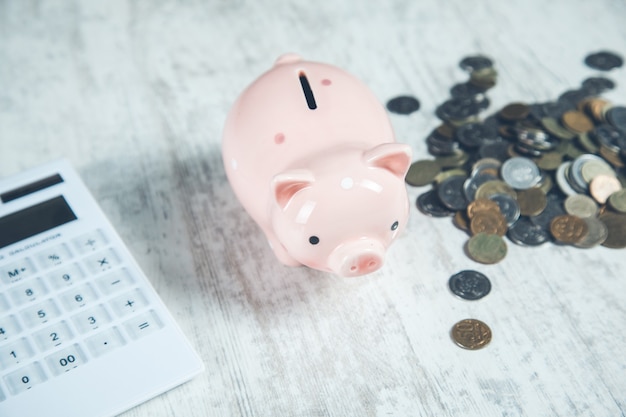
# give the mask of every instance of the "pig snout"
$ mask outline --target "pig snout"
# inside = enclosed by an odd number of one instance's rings
[[[331,253],[329,265],[331,270],[340,275],[346,277],[355,277],[371,273],[379,269],[383,264],[385,249],[381,243],[375,240],[367,239],[340,245]]]

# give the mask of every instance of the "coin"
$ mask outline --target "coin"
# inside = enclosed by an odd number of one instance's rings
[[[472,55],[463,58],[459,64],[460,68],[466,71],[471,72],[479,70],[485,68],[489,68],[493,67],[493,61],[488,57],[481,55]]]
[[[466,212],[469,219],[473,218],[476,213],[481,211],[490,210],[499,210],[498,204],[494,201],[489,199],[483,198],[478,198],[468,204]]]
[[[491,284],[489,279],[483,274],[474,270],[463,270],[451,276],[448,282],[450,290],[459,297],[468,300],[477,300],[487,295],[491,289]]]
[[[542,227],[533,223],[528,217],[522,217],[511,226],[510,226],[507,232],[507,237],[513,242],[519,245],[528,246],[537,246],[550,241],[551,237],[548,231]]]
[[[579,242],[588,234],[588,227],[582,218],[568,214],[555,217],[550,224],[550,230],[555,239],[560,242],[567,244],[574,244]]]
[[[464,210],[467,206],[468,202],[463,191],[463,186],[466,179],[464,176],[453,176],[442,181],[437,188],[438,197],[445,206],[452,210]]]
[[[493,195],[498,194],[507,194],[512,197],[516,198],[517,194],[513,188],[503,181],[499,180],[492,180],[486,182],[476,189],[475,196],[476,199],[481,198],[488,198]]]
[[[590,54],[584,59],[585,64],[591,68],[603,71],[608,71],[615,68],[621,67],[623,64],[623,58],[615,53],[608,51],[600,51],[595,53]]]
[[[520,216],[520,208],[518,203],[516,199],[507,194],[495,194],[489,197],[489,198],[497,203],[500,211],[504,217],[506,221],[507,226],[514,224]]]
[[[565,127],[571,131],[575,133],[583,133],[591,131],[594,127],[594,123],[582,112],[577,110],[572,110],[565,112],[562,116],[562,120]]]
[[[585,249],[593,247],[604,243],[608,236],[608,228],[605,223],[601,221],[596,217],[588,217],[583,219],[587,225],[588,229],[587,235],[580,241],[574,244],[576,247]]]
[[[535,216],[541,213],[545,208],[547,204],[547,196],[544,190],[540,188],[531,188],[524,190],[519,190],[517,193],[517,200],[520,211],[520,215],[527,216]]]
[[[563,154],[556,152],[548,152],[542,153],[541,157],[536,161],[538,167],[543,170],[552,171],[557,169],[561,164],[563,160]]]
[[[429,216],[434,217],[448,217],[453,216],[455,212],[449,209],[441,203],[437,194],[437,189],[433,189],[421,194],[417,199],[416,204],[417,208],[423,213]]]
[[[626,215],[620,213],[604,212],[598,216],[598,219],[606,225],[608,230],[608,235],[606,239],[602,244],[604,246],[610,248],[626,248]]]
[[[615,171],[608,163],[601,159],[596,159],[594,160],[589,160],[583,163],[581,169],[581,174],[584,181],[588,183],[596,176],[600,174],[615,176]]]
[[[492,339],[492,333],[490,328],[482,321],[475,319],[465,319],[456,323],[451,330],[451,336],[454,342],[460,347],[471,350],[476,350],[485,347]]]
[[[565,210],[568,214],[576,216],[582,218],[588,218],[596,215],[598,211],[598,207],[595,201],[591,198],[586,195],[580,194],[576,194],[567,197],[564,203]]]
[[[594,199],[600,204],[604,204],[610,196],[613,193],[622,189],[622,186],[619,180],[615,177],[610,175],[601,174],[594,177],[591,181],[589,185],[589,191]]]
[[[505,241],[501,236],[494,234],[479,233],[471,236],[467,243],[467,252],[472,259],[480,263],[487,264],[493,264],[499,262],[506,256],[507,248]]]
[[[576,134],[566,129],[560,124],[558,120],[552,117],[546,117],[541,119],[541,123],[544,128],[550,133],[561,139],[568,140],[573,139],[576,135]]]
[[[423,186],[432,183],[436,175],[441,171],[441,167],[433,160],[418,160],[411,164],[405,178],[406,183],[413,186]]]
[[[626,188],[624,188],[615,192],[609,196],[608,200],[608,204],[616,211],[622,213],[626,213]]]
[[[540,171],[535,162],[528,158],[522,157],[513,157],[503,163],[501,169],[501,175],[503,180],[509,185],[515,189],[527,189],[537,185],[541,178]]]
[[[499,210],[484,210],[476,212],[470,220],[470,229],[473,235],[480,233],[495,234],[503,237],[506,232],[508,227],[507,221],[503,214]]]
[[[526,118],[530,112],[530,107],[523,103],[510,103],[504,107],[500,110],[499,114],[504,120],[511,121],[515,121],[522,120]]]
[[[614,106],[607,109],[605,116],[607,121],[613,126],[621,131],[626,132],[626,107],[622,106]]]
[[[386,106],[389,111],[393,113],[404,115],[408,115],[416,111],[420,108],[420,103],[418,99],[412,96],[402,95],[404,96],[399,96],[392,99],[387,102]]]

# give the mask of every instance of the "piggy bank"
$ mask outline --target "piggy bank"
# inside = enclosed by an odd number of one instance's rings
[[[345,71],[327,64],[305,61],[293,53],[279,57],[272,68],[247,87],[233,105],[225,123],[222,152],[224,166],[230,184],[241,204],[263,231],[276,257],[286,265],[302,265],[344,276],[356,276],[373,272],[382,266],[387,248],[405,228],[409,213],[409,203],[404,178],[411,162],[411,149],[408,145],[397,143],[386,111],[366,85]]]

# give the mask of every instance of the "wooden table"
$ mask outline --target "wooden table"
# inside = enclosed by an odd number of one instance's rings
[[[412,205],[408,229],[391,247],[382,270],[365,277],[346,279],[305,268],[284,267],[275,260],[258,228],[242,210],[226,179],[219,151],[224,118],[237,95],[281,54],[290,51],[344,68],[366,82],[382,103],[402,93],[417,96],[422,108],[409,116],[390,115],[398,140],[412,146],[415,159],[428,158],[424,138],[439,122],[433,112],[449,95],[449,87],[468,78],[457,64],[466,55],[484,54],[495,60],[499,83],[490,93],[490,115],[511,101],[546,102],[598,73],[583,64],[585,55],[603,49],[626,55],[626,2],[622,0],[590,1],[363,1],[345,0],[306,2],[212,0],[203,2],[67,1],[0,1],[0,175],[5,176],[62,156],[72,161],[203,359],[207,370],[194,380],[124,414],[128,416],[623,416],[626,412],[626,252],[600,247],[587,250],[549,244],[534,248],[509,245],[508,257],[496,265],[481,265],[469,259],[462,250],[468,237],[445,219],[430,219]],[[463,269],[477,269],[492,279],[492,293],[474,303],[454,297],[446,286],[449,276]],[[493,341],[480,351],[457,348],[449,336],[453,323],[469,317],[485,321],[493,331]],[[626,69],[622,67],[607,74],[618,86],[604,97],[618,104],[626,104]],[[425,189],[409,188],[412,203]]]

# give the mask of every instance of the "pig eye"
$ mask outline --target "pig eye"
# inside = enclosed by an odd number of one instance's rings
[[[394,231],[398,228],[399,224],[398,221],[395,221],[391,226],[391,230]]]
[[[316,236],[311,236],[309,239],[309,243],[313,245],[317,245],[319,242],[319,238]]]

